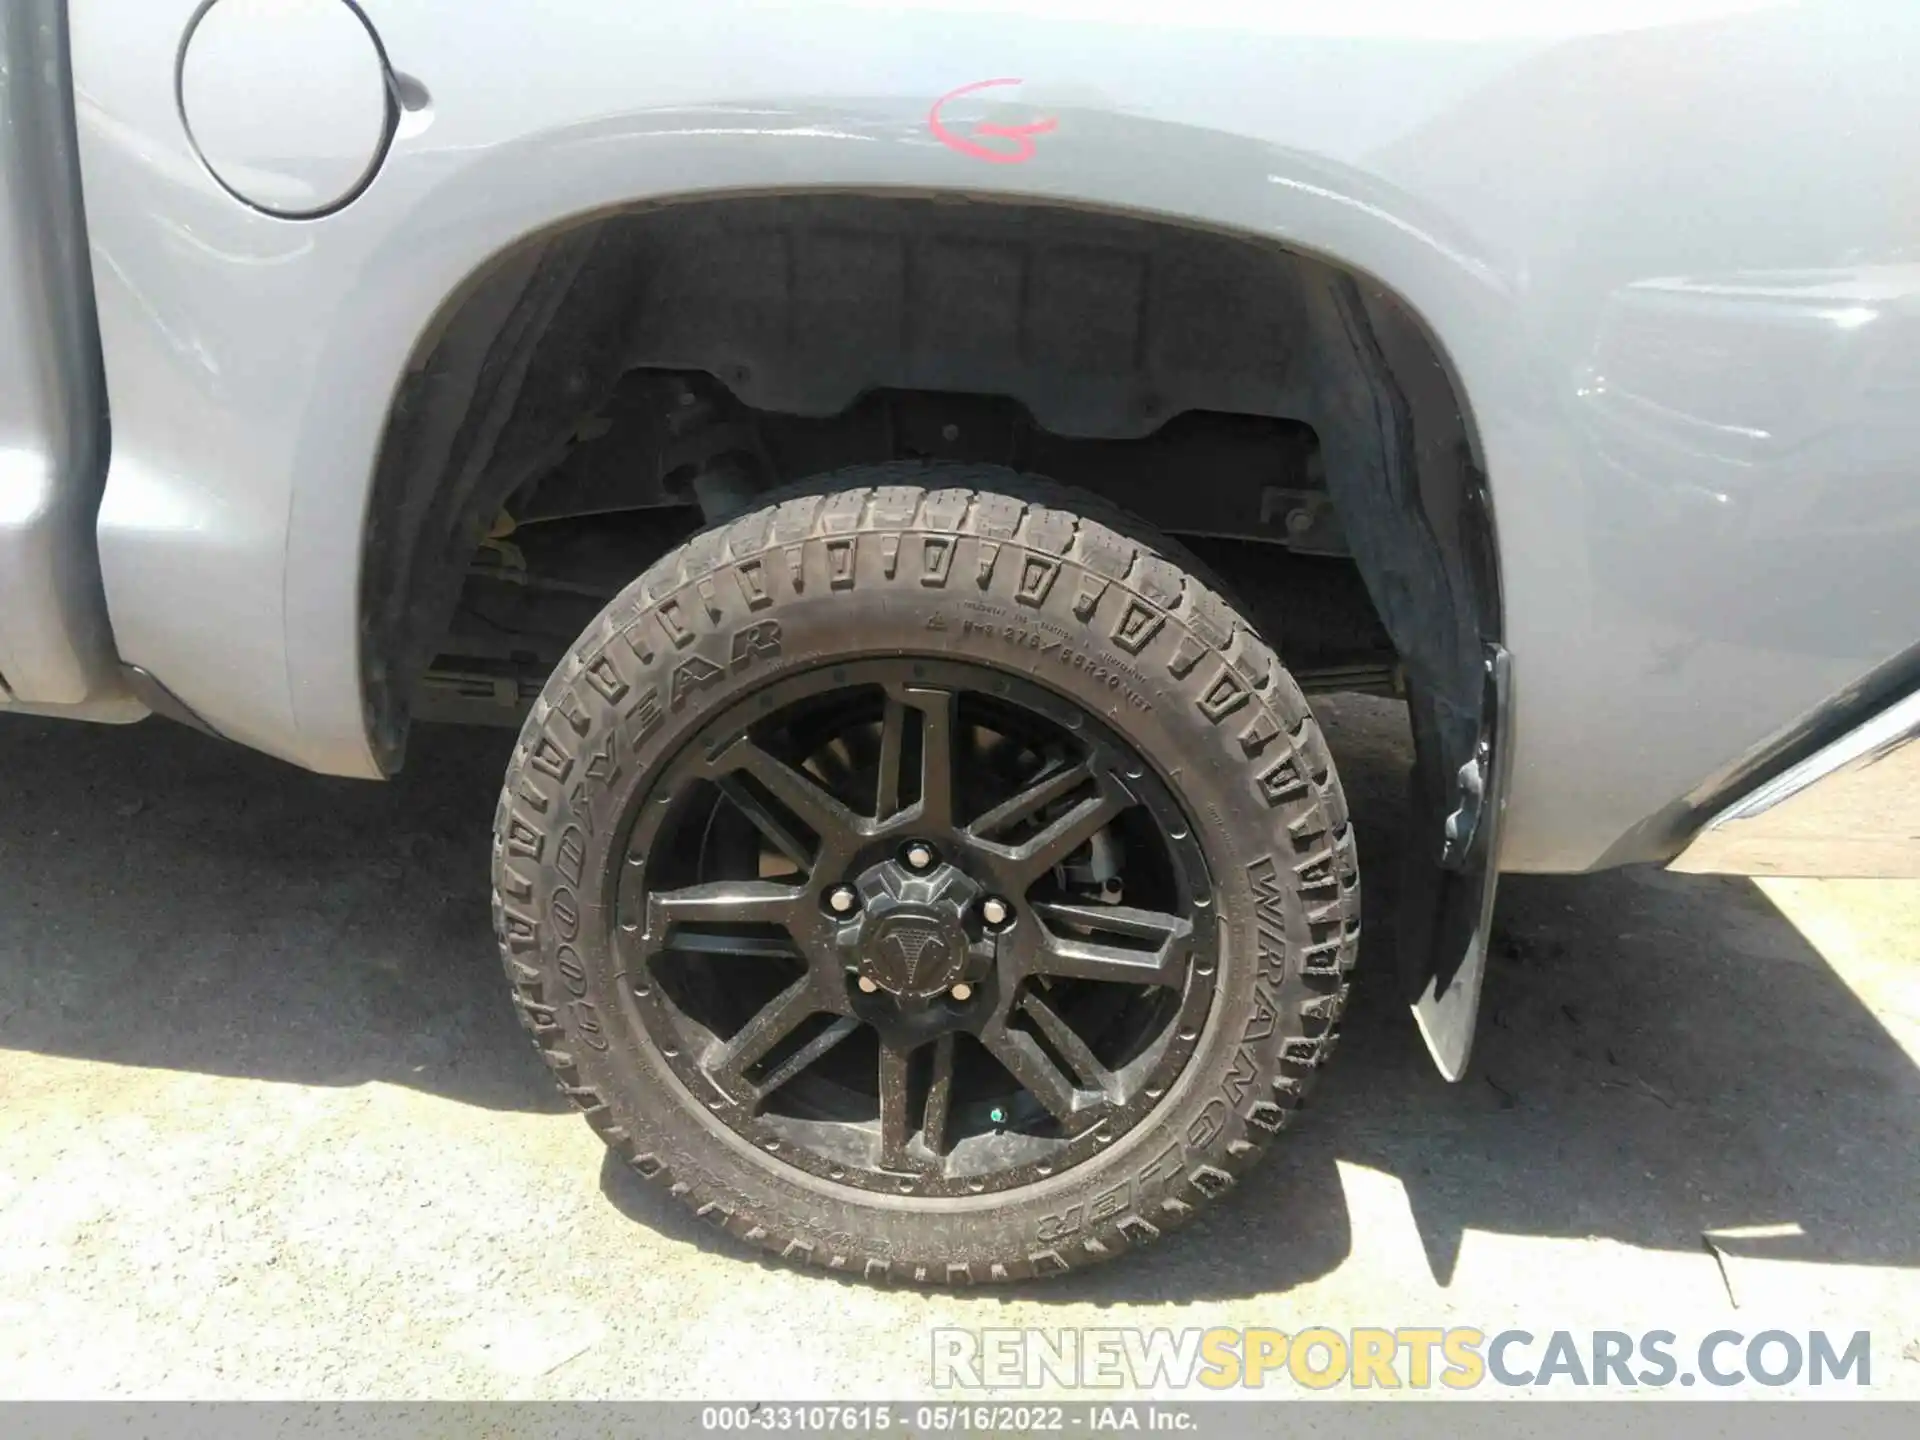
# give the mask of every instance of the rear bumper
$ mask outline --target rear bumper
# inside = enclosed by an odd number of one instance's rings
[[[1716,815],[1669,867],[1682,872],[1817,877],[1920,878],[1920,691],[1900,700]]]

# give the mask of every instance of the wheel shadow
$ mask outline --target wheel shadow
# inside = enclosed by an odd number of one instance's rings
[[[1327,1275],[1354,1249],[1340,1166],[1365,1166],[1402,1184],[1434,1278],[1449,1281],[1467,1229],[1533,1236],[1604,1236],[1637,1246],[1699,1252],[1703,1228],[1793,1222],[1799,1234],[1741,1244],[1783,1257],[1862,1264],[1920,1265],[1911,1198],[1920,1192],[1920,1078],[1904,1053],[1802,937],[1748,883],[1633,869],[1580,878],[1507,877],[1475,1062],[1460,1086],[1437,1079],[1391,983],[1391,926],[1407,747],[1397,706],[1344,700],[1321,707],[1354,811],[1366,888],[1366,939],[1341,1048],[1310,1105],[1247,1181],[1176,1238],[1121,1263],[1022,1292],[1032,1300],[1169,1301],[1271,1293]],[[486,889],[489,826],[510,735],[431,728],[418,732],[406,774],[387,786],[318,777],[158,721],[122,730],[4,717],[0,731],[0,1049],[310,1085],[401,1084],[489,1108],[550,1112],[565,1108],[511,1015],[491,936]],[[745,1257],[748,1253],[618,1166],[606,1167],[602,1189],[623,1212],[681,1241]]]
[[[1273,1145],[1259,1174],[1179,1242],[1061,1287],[1059,1299],[1158,1300],[1270,1292],[1327,1274],[1352,1248],[1340,1166],[1362,1166],[1400,1181],[1435,1282],[1450,1284],[1466,1231],[1563,1238],[1598,1236],[1645,1248],[1701,1253],[1704,1231],[1767,1226],[1780,1238],[1718,1242],[1755,1257],[1901,1266],[1920,1264],[1911,1198],[1920,1192],[1920,1073],[1884,1028],[1764,895],[1745,879],[1679,876],[1646,866],[1576,877],[1504,876],[1474,1058],[1464,1081],[1450,1086],[1432,1068],[1390,973],[1408,743],[1398,706],[1346,699],[1320,709],[1353,810],[1366,890],[1362,955],[1339,1051],[1293,1131]]]

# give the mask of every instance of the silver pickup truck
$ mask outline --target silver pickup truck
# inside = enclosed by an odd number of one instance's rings
[[[518,726],[493,838],[494,916],[514,1005],[564,1090],[623,1161],[735,1235],[791,1258],[874,1279],[985,1283],[1070,1271],[1156,1240],[1243,1176],[1331,1058],[1359,942],[1359,843],[1308,696],[1352,690],[1404,698],[1417,751],[1388,970],[1445,1074],[1468,1062],[1497,874],[1651,863],[1741,873],[1920,875],[1920,6],[1751,0],[1493,0],[1467,5],[1011,0],[539,0],[6,0],[0,40],[0,709],[120,723],[157,713],[320,772],[377,780],[398,770],[417,719]]]

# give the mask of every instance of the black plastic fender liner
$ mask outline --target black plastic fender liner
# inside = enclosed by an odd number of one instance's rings
[[[456,604],[467,561],[516,487],[560,458],[579,419],[597,406],[620,375],[623,327],[641,279],[627,263],[620,223],[569,232],[516,252],[486,273],[448,314],[432,345],[404,378],[390,414],[369,509],[363,564],[361,662],[370,738],[386,774],[400,768],[414,694]]]
[[[1490,495],[1473,454],[1470,420],[1417,320],[1389,296],[1339,276],[1308,298],[1323,357],[1313,424],[1322,440],[1330,491],[1363,579],[1405,667],[1415,752],[1406,865],[1395,924],[1401,985],[1438,1068],[1450,1081],[1462,1078],[1470,1056],[1494,900],[1499,819],[1508,789],[1512,661],[1501,644],[1497,558]]]

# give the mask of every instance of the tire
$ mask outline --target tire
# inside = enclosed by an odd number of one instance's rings
[[[1152,1242],[1229,1189],[1294,1112],[1333,1047],[1359,937],[1360,894],[1354,841],[1334,764],[1298,687],[1248,623],[1173,560],[1171,543],[1082,516],[1071,494],[996,467],[904,464],[845,470],[688,542],[651,567],[592,623],[535,702],[507,771],[493,842],[494,919],[515,1004],[545,1063],[617,1157],[714,1224],[777,1255],[872,1279],[941,1284],[1015,1281],[1073,1270]],[[754,1115],[701,1089],[690,1057],[746,1053],[718,1027],[707,1047],[666,1044],[697,1003],[662,999],[672,945],[693,943],[662,918],[696,891],[651,886],[716,830],[717,800],[696,843],[650,830],[654,788],[664,815],[680,804],[664,777],[720,767],[713,727],[752,704],[908,663],[946,707],[999,703],[967,687],[985,683],[1036,726],[1067,725],[1089,755],[1145,757],[1127,772],[1136,834],[1120,852],[1165,893],[1186,897],[1157,931],[1163,989],[1125,992],[1125,1014],[1177,1014],[1128,1065],[1161,1085],[1097,1091],[1114,1118],[1082,1131],[1080,1114],[1042,1115],[1028,1100],[1059,1091],[1054,1082],[1016,1096],[1031,1125],[995,1102],[982,1129],[894,1186],[905,1131],[886,1131],[888,1106],[921,1105],[920,1161],[947,1144],[961,1082],[943,1088],[936,1124],[932,1079],[888,1081],[889,1025],[924,1019],[920,1005],[961,1012],[963,983],[926,1000],[891,978],[874,996],[849,988],[847,1006],[888,1005],[876,1029],[878,1162],[822,1169],[836,1152],[768,1140],[761,1124],[827,1135],[833,1119]],[[1064,952],[1118,911],[1014,896],[1026,942],[986,934],[977,894],[934,956]],[[874,852],[859,882],[857,916],[793,922],[782,936],[838,935],[863,968],[880,950],[886,887],[919,857]],[[887,724],[919,726],[920,810],[933,815],[934,710],[904,721],[891,680],[877,682]],[[971,988],[1023,986],[995,1042],[1049,979],[1007,981],[997,958]],[[1038,1043],[1084,1101],[1083,1066],[1045,1034]],[[870,831],[903,804],[878,778]],[[817,944],[797,940],[779,963],[817,968]],[[997,1158],[1017,1151],[1076,1157],[1049,1168]],[[827,904],[831,877],[802,866],[808,894]],[[875,774],[911,768],[882,737]],[[1036,895],[1077,874],[1063,862],[1037,881]],[[979,1172],[956,1179],[963,1150]]]

